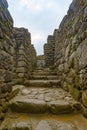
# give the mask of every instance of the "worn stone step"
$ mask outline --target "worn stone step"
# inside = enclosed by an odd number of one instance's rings
[[[54,72],[48,72],[50,71],[46,72],[43,71],[39,72],[33,72],[32,75],[46,75],[44,76],[51,75],[56,75],[56,73]]]
[[[47,113],[58,114],[65,114],[72,113],[74,110],[70,103],[66,101],[62,100],[54,101],[51,102],[51,101],[47,103],[46,101],[38,99],[30,99],[26,98],[28,99],[25,98],[25,100],[22,96],[21,98],[15,99],[14,100],[10,102],[10,110],[11,108],[12,112],[25,113],[39,114],[43,114],[49,112]]]
[[[48,68],[43,68],[41,69],[35,69],[34,72],[44,72],[42,71],[46,72],[50,72],[53,71]]]
[[[81,105],[80,107],[80,103],[76,102],[71,95],[67,92],[60,88],[41,88],[29,87],[29,88],[22,85],[13,86],[14,89],[20,88],[20,89],[14,98],[9,101],[9,107],[11,114],[11,116],[9,112],[7,115],[5,119],[0,128],[0,130],[26,130],[41,130],[45,129],[50,130],[56,129],[54,130],[59,130],[60,127],[62,130],[68,129],[71,130],[79,130],[79,127],[77,126],[80,126],[80,130],[83,130],[83,127],[86,128],[87,124],[87,122],[86,121],[86,126],[84,127],[85,122],[83,124],[82,121],[85,121],[81,116],[79,120],[76,118],[79,116],[77,116],[80,111]],[[69,121],[68,120],[69,116],[72,112],[72,114],[70,118]],[[72,122],[70,122],[75,120],[77,122],[73,124]],[[73,118],[74,114],[78,114],[75,117],[74,116]],[[63,117],[64,120],[59,120]],[[69,123],[64,122],[64,121],[68,121],[68,122]],[[81,121],[80,123],[77,121]],[[63,122],[58,122],[61,121]],[[45,115],[45,119],[44,117]],[[38,118],[39,116],[39,120]],[[85,130],[87,129],[84,129]]]
[[[0,128],[0,130],[87,130],[87,120],[84,118],[83,118],[81,114],[65,115],[67,116],[63,115],[65,116],[61,115],[63,116],[58,115],[60,116],[52,115],[37,115],[39,116],[26,114],[19,113],[21,114],[13,113],[8,113],[5,119]]]
[[[60,83],[60,81],[58,80],[27,80],[25,83],[26,86],[27,84],[27,87],[59,87]]]
[[[59,78],[57,76],[53,75],[46,76],[44,75],[40,76],[42,75],[33,75],[32,74],[31,79],[35,80],[39,80],[37,79],[42,80],[57,80]]]
[[[19,92],[16,97],[13,98],[10,102],[10,108],[12,112],[24,113],[41,114],[47,113],[58,114],[64,114],[71,113],[75,111],[79,111],[80,107],[80,103],[79,105],[77,101],[76,103],[71,96],[71,95],[66,92],[60,88],[51,88],[49,91],[49,88],[21,88]]]

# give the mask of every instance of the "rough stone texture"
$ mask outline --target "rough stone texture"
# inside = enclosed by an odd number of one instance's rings
[[[25,128],[28,129],[28,127],[33,130],[44,130],[42,129],[51,130],[68,130],[66,129],[73,130],[79,130],[80,127],[80,130],[85,130],[85,129],[87,125],[87,120],[84,118],[83,118],[81,114],[79,115],[78,113],[81,107],[79,102],[75,101],[71,95],[72,94],[70,94],[61,88],[54,87],[56,86],[54,84],[49,90],[49,86],[47,89],[44,85],[43,89],[41,86],[40,88],[30,87],[29,88],[24,86],[25,85],[17,85],[13,86],[14,89],[13,96],[10,97],[15,97],[11,100],[10,101],[10,112],[9,110],[5,119],[1,125],[0,129],[2,130],[6,130],[13,129],[11,130],[18,129],[25,130]],[[44,71],[46,72],[46,74],[50,72],[51,71],[47,68],[43,68],[45,69],[35,70],[35,72],[36,72],[42,76]],[[73,114],[69,114],[67,113],[72,113],[73,111]],[[61,116],[56,114],[62,114]],[[55,113],[55,117],[54,115]],[[54,79],[53,80],[54,82]],[[42,114],[43,113],[45,114]]]
[[[20,29],[16,28],[13,27],[13,20],[8,10],[8,4],[6,0],[0,0],[0,120],[3,120],[8,109],[8,102],[11,98],[15,96],[15,94],[19,91],[17,90],[10,94],[10,93],[12,90],[12,84],[13,84],[17,83],[13,81],[15,81],[15,79],[19,79],[20,77],[24,78],[24,76],[28,79],[32,70],[33,70],[36,60],[36,53],[34,48],[32,44],[31,46],[31,40],[30,33],[28,33],[28,30],[23,28]],[[23,82],[23,80],[21,80],[21,85]]]
[[[63,19],[59,27],[59,29],[55,29],[53,34],[55,43],[55,53],[54,64],[55,72],[57,72],[58,77],[61,82],[61,86],[72,94],[74,98],[80,101],[87,107],[87,101],[86,103],[87,95],[86,93],[87,89],[87,0],[73,0],[73,2],[71,4],[66,16]]]
[[[40,68],[45,67],[45,56],[43,55],[38,55],[37,58],[37,68]]]
[[[14,123],[8,126],[9,127],[2,128],[2,130],[32,130],[31,125],[29,123],[25,122],[17,122],[19,123]]]
[[[72,106],[69,104],[70,103],[65,100],[64,102],[64,98],[62,101],[61,99],[57,101],[53,101],[49,103],[50,108],[49,108],[52,113],[55,114],[66,114],[70,113],[74,111],[72,107]]]
[[[87,90],[84,90],[82,93],[82,101],[85,107],[87,108]]]
[[[16,40],[16,44],[15,51],[16,52],[15,55],[16,64],[15,66],[16,70],[15,70],[17,75],[16,80],[18,79],[22,79],[21,81],[26,78],[29,79],[30,76],[33,69],[34,69],[36,62],[36,52],[32,44],[31,43],[31,38],[30,34],[27,29],[23,28],[14,28],[14,36]]]
[[[87,121],[83,119],[83,121],[81,117],[80,116],[81,122],[81,123],[78,121],[74,121],[77,119],[73,117],[72,120],[66,120],[68,121],[62,120],[58,119],[60,118],[54,117],[52,115],[52,117],[47,116],[47,118],[42,116],[40,120],[38,115],[37,119],[35,116],[32,118],[31,115],[21,115],[23,116],[15,114],[13,115],[9,114],[11,115],[7,117],[7,118],[3,123],[1,127],[1,130],[86,130],[87,125],[86,121],[87,123]]]
[[[52,130],[51,126],[47,123],[49,122],[42,120],[44,121],[39,122],[39,123],[36,128],[35,130],[45,130],[43,129],[48,130]]]
[[[54,54],[55,50],[54,52],[55,48],[54,36],[50,35],[49,35],[47,39],[47,44],[44,45],[44,49],[45,61],[45,66],[48,67],[53,65],[54,63]]]
[[[4,92],[8,91],[6,90],[11,91],[7,89],[11,89],[8,87],[6,89],[6,84],[8,84],[12,81],[13,73],[14,64],[13,60],[14,50],[15,41],[13,35],[13,22],[12,17],[11,17],[9,12],[7,8],[8,8],[8,5],[6,0],[1,0],[0,3],[0,89],[1,87],[0,92]]]
[[[80,109],[81,108],[80,103],[79,103],[73,99],[71,95],[64,90],[60,88],[50,88],[50,89],[45,87],[41,88],[34,88],[36,87],[29,88],[24,86],[18,85],[16,86],[15,84],[14,89],[15,87],[17,91],[17,88],[20,88],[20,90],[18,94],[10,101],[10,110],[11,108],[12,112],[25,113],[40,114],[44,113],[61,114],[67,114],[75,112],[78,112]]]
[[[14,77],[14,63],[15,65],[14,58],[14,52],[15,40],[13,34],[13,20],[8,10],[8,5],[6,0],[0,0],[0,120],[3,120],[5,116],[5,114],[8,109],[8,102],[9,92],[11,92],[12,88],[11,86],[13,77]]]

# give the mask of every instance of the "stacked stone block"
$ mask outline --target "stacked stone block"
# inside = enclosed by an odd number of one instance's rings
[[[49,35],[47,39],[47,44],[44,45],[44,49],[45,61],[45,65],[46,67],[53,66],[54,62],[54,57],[55,47],[54,36],[50,35]]]
[[[14,54],[15,40],[13,34],[13,20],[8,10],[8,5],[6,0],[0,0],[0,122],[4,119],[5,115],[5,112],[6,114],[8,108],[9,94],[11,92],[12,88],[12,81],[15,73],[14,70],[14,65],[15,63],[14,58]]]
[[[36,52],[32,44],[31,43],[31,36],[27,29],[23,28],[14,28],[14,36],[16,40],[15,55],[16,60],[15,69],[17,76],[16,78],[20,80],[22,79],[22,83],[24,78],[25,80],[26,78],[29,79],[31,73],[34,68],[36,61]]]
[[[45,66],[45,59],[44,55],[38,55],[37,58],[37,68],[44,68]]]
[[[14,52],[15,41],[13,35],[13,21],[8,10],[8,5],[6,0],[0,0],[0,88],[1,88],[0,90],[1,92],[10,91],[11,88],[9,88],[10,83],[11,83],[14,71],[13,69],[14,69],[13,63],[14,64],[13,58]]]
[[[12,85],[17,83],[17,79],[18,80],[22,81],[20,82],[21,84],[23,83],[23,78],[28,79],[31,73],[34,68],[36,61],[36,52],[33,45],[31,45],[31,38],[30,34],[27,29],[21,28],[14,28],[13,25],[13,20],[8,10],[8,4],[6,0],[0,0],[0,124],[2,120],[3,120],[8,109],[9,104],[9,100],[16,94],[18,90],[12,92]],[[20,80],[21,78],[22,80]]]
[[[76,99],[82,102],[84,107],[87,108],[87,1],[85,0],[73,0],[72,4],[71,4],[66,16],[63,19],[59,27],[59,29],[57,29],[54,31],[55,45],[55,65],[56,71],[61,82],[61,86],[66,90],[70,92],[74,97]],[[87,109],[86,108],[86,113],[87,113]],[[84,115],[86,115],[87,117],[87,114]]]

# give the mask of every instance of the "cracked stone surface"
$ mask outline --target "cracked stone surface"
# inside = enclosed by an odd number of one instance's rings
[[[19,90],[15,97],[10,100],[10,104],[9,106],[10,108],[5,119],[2,124],[0,130],[87,130],[84,128],[87,128],[87,123],[80,113],[80,109],[81,107],[80,103],[74,100],[70,93],[67,92],[55,84],[54,76],[48,76],[51,78],[47,79],[46,80],[46,75],[49,75],[49,72],[50,71],[42,73],[44,72],[38,70],[38,76],[34,74],[35,78],[36,79],[32,79],[29,81],[34,82],[31,86],[34,86],[32,87],[28,86],[28,83],[27,86],[27,87],[23,85],[17,85],[13,86],[13,89],[14,91],[18,89]],[[49,85],[50,81],[52,81],[52,85],[51,83],[49,88]],[[42,74],[42,76],[40,79],[40,74]],[[42,79],[42,77],[45,77],[45,79]]]
[[[63,116],[59,115],[60,116],[54,115],[37,115],[39,116],[28,114],[24,114],[20,113],[22,114],[14,113],[8,113],[4,122],[2,123],[1,128],[0,130],[86,130],[87,128],[87,120],[83,118],[84,117],[80,115],[82,114],[61,115]]]
[[[41,113],[39,114],[43,113],[47,113],[48,111],[48,113],[59,114],[65,114],[70,113],[76,110],[77,109],[73,107],[77,104],[79,103],[75,101],[69,93],[60,88],[32,88],[34,87],[28,88],[25,87],[21,89],[17,96],[13,98],[10,102],[10,107],[13,112],[34,113],[34,114],[37,113],[35,114]]]

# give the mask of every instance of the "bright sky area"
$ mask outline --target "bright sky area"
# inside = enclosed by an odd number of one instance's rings
[[[48,35],[52,35],[55,28],[58,28],[60,23],[65,15],[66,15],[70,4],[73,1],[71,0],[7,0],[9,5],[9,9],[12,17],[13,17],[14,21],[14,26],[19,27],[23,27],[28,28],[28,29],[31,34],[32,45],[33,43],[35,47],[38,55],[44,54],[43,53],[43,46],[47,41],[47,37]]]

